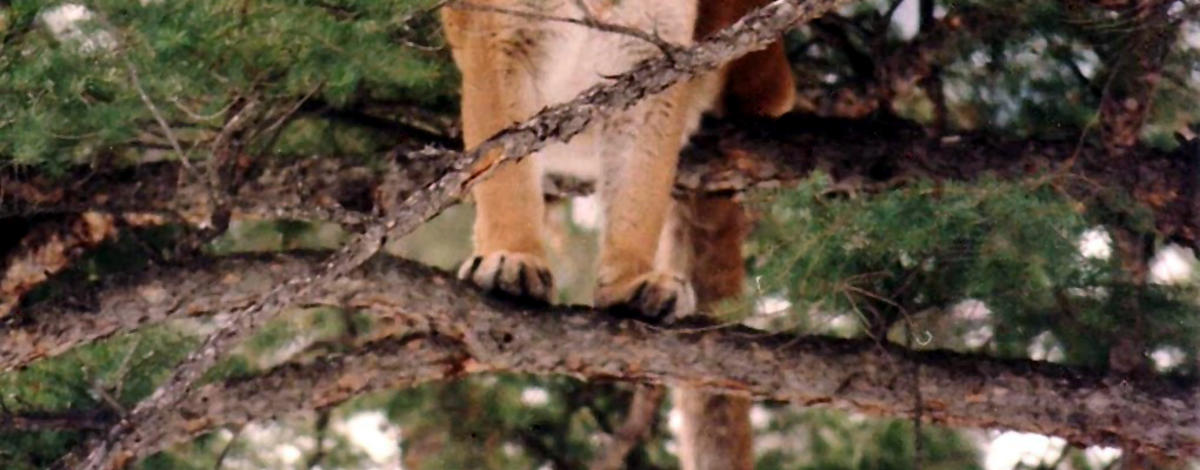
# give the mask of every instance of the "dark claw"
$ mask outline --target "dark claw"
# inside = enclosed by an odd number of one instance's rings
[[[643,297],[646,293],[648,287],[648,283],[642,282],[636,289],[632,297],[630,298],[629,303],[630,306],[641,307],[644,301]]]
[[[678,297],[673,295],[668,299],[658,311],[656,316],[656,320],[661,321],[667,318],[671,313],[674,309],[678,299]]]
[[[483,256],[477,256],[473,258],[472,263],[470,268],[464,277],[464,279],[469,280],[473,278],[477,270],[481,264],[483,260]]]
[[[500,278],[503,272],[503,267],[506,260],[506,256],[500,256],[499,262],[494,274],[491,285],[493,290],[500,290]]]
[[[528,266],[522,264],[519,270],[518,279],[520,287],[522,291],[522,296],[529,296],[532,294],[533,290],[529,283],[529,279],[527,274]]]

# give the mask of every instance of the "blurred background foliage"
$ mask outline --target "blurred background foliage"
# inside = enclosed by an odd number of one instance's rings
[[[1074,201],[1046,174],[1008,181],[918,182],[872,194],[838,192],[818,173],[797,187],[746,196],[758,226],[748,243],[749,295],[726,313],[761,328],[890,340],[914,348],[941,348],[1108,368],[1117,354],[1131,354],[1152,373],[1197,374],[1197,279],[1194,255],[1155,236],[1145,208],[1131,202]],[[75,164],[120,165],[160,159],[206,160],[221,129],[242,111],[250,123],[241,139],[245,153],[257,159],[323,156],[378,163],[386,150],[412,139],[412,132],[455,140],[458,80],[441,37],[432,0],[93,0],[76,2],[0,0],[0,164],[53,174]],[[1174,146],[1171,135],[1196,121],[1198,4],[1175,0],[1159,23],[1136,22],[1124,9],[1081,0],[876,0],[859,2],[787,36],[803,111],[839,117],[903,116],[939,134],[979,130],[1021,138],[1099,139],[1101,103],[1119,88],[1123,72],[1141,51],[1130,49],[1131,37],[1154,27],[1171,33],[1152,107],[1139,136],[1149,145]],[[298,468],[524,469],[583,468],[626,413],[632,392],[626,384],[584,383],[564,378],[497,375],[376,394],[327,410],[215,432],[138,464],[145,469]],[[760,469],[1113,469],[1119,451],[1070,448],[1055,439],[923,426],[919,441],[911,423],[764,402],[753,410]],[[188,319],[110,339],[0,376],[0,402],[6,410],[106,415],[143,399],[209,325],[204,319]],[[209,380],[256,373],[290,359],[336,347],[337,339],[371,330],[370,319],[347,312],[309,308],[278,318],[210,374]],[[594,279],[597,201],[581,197],[553,205],[548,215],[554,264],[563,302],[587,303]],[[238,221],[208,248],[213,254],[331,248],[345,236],[340,226],[314,221]],[[123,234],[57,278],[56,283],[100,282],[113,273],[135,270],[168,251],[175,232],[169,228]],[[468,255],[471,208],[452,209],[388,251],[448,269]],[[80,431],[0,431],[0,461],[6,469],[44,468],[84,436]],[[649,436],[627,459],[628,468],[677,469],[668,402]],[[1131,276],[1116,240],[1131,233],[1153,246],[1146,283]],[[921,63],[936,67],[917,82],[905,81]],[[33,297],[54,296],[54,282]]]

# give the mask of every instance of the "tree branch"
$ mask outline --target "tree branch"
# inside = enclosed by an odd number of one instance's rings
[[[1153,212],[1158,235],[1200,250],[1200,178],[1200,140],[1185,141],[1171,153],[1139,146],[1131,150],[1131,158],[1113,162],[1101,145],[1081,144],[1075,137],[1014,140],[983,132],[962,133],[934,139],[912,122],[890,118],[854,120],[791,114],[776,120],[740,123],[724,122],[705,125],[685,153],[684,166],[675,187],[680,191],[738,191],[756,187],[772,187],[799,179],[818,169],[828,173],[841,188],[850,185],[868,192],[919,180],[952,181],[972,181],[986,177],[1013,179],[1036,177],[1048,178],[1071,196],[1085,203],[1109,200],[1114,196],[1127,195]]]
[[[74,261],[76,256],[105,241],[116,233],[113,217],[107,213],[89,212],[65,216],[60,220],[47,220],[33,225],[10,252],[4,247],[0,247],[0,255],[8,255],[0,260],[0,318],[4,318],[15,309],[19,301],[25,294]]]
[[[7,431],[73,430],[102,430],[110,426],[115,416],[108,408],[99,411],[46,413],[0,413],[0,430]]]
[[[1191,199],[1197,185],[1190,175],[1200,169],[1196,142],[1187,142],[1175,151],[1167,152],[1143,146],[1132,149],[1131,165],[1112,165],[1099,146],[1079,145],[1075,138],[1013,139],[985,132],[960,133],[932,139],[916,122],[887,118],[839,119],[792,112],[776,120],[740,121],[707,120],[685,151],[676,180],[677,193],[722,193],[783,186],[803,178],[815,169],[823,169],[838,183],[856,182],[864,191],[914,180],[970,181],[988,175],[1009,180],[1053,171],[1069,182],[1074,196],[1088,200],[1101,191],[1124,191],[1154,211],[1160,233],[1184,244],[1200,248],[1200,204]],[[172,162],[157,162],[130,169],[103,171],[79,169],[65,188],[49,180],[12,171],[0,172],[0,188],[14,188],[0,194],[0,218],[88,211],[182,214],[173,220],[201,220],[203,205],[189,186],[176,186],[177,170]],[[360,224],[387,202],[377,199],[385,171],[331,159],[312,159],[288,163],[267,163],[249,170],[247,180],[232,198],[236,218],[329,220],[351,225]],[[421,182],[444,170],[444,162],[429,158],[409,158],[405,154],[396,161],[402,173],[392,176],[403,196],[419,188]],[[591,183],[554,177],[547,195],[562,196],[587,194],[593,190]]]
[[[610,441],[601,449],[597,458],[593,460],[589,466],[589,470],[618,470],[624,467],[625,460],[628,455],[650,431],[656,421],[664,393],[664,389],[660,387],[648,386],[638,386],[635,390],[623,424],[610,436]]]
[[[230,399],[217,398],[215,385],[205,386],[185,401],[133,430],[123,458],[136,458],[211,427],[280,414],[298,407],[328,407],[357,393],[469,373],[500,371],[566,375],[585,380],[616,380],[675,386],[847,410],[878,416],[911,417],[915,410],[911,369],[920,366],[921,416],[926,422],[961,427],[1001,428],[1061,436],[1078,445],[1119,444],[1146,454],[1184,456],[1200,454],[1200,390],[1194,382],[1112,376],[1090,370],[1027,360],[1001,359],[941,351],[910,351],[896,345],[871,341],[769,334],[741,327],[699,331],[662,329],[580,308],[529,310],[483,297],[445,273],[393,258],[376,258],[348,275],[322,287],[315,302],[367,311],[399,331],[429,336],[401,344],[389,339],[356,348],[351,354],[321,359],[309,366],[291,365],[267,375],[269,383],[250,379]],[[59,311],[57,321],[89,325],[125,316],[149,305],[188,305],[208,311],[221,311],[233,303],[258,297],[295,271],[315,269],[320,256],[278,256],[223,259],[139,275],[102,291],[98,311],[85,315]],[[190,299],[209,295],[192,289],[221,280],[228,299],[211,298],[208,305]],[[0,351],[8,351],[24,334],[20,328],[6,333]]]
[[[399,339],[391,338],[363,345],[348,353],[325,356],[306,363],[289,363],[277,367],[260,376],[232,380],[200,387],[176,407],[165,411],[154,427],[141,427],[134,431],[134,445],[127,448],[115,465],[122,466],[217,428],[243,425],[249,422],[278,416],[302,410],[319,410],[338,405],[354,397],[375,391],[406,388],[435,380],[445,380],[462,375],[467,356],[462,346],[443,338],[419,336]]]

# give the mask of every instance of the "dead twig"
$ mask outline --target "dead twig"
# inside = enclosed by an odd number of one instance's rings
[[[576,1],[584,17],[578,18],[551,15],[530,10],[515,9],[460,1],[453,1],[448,3],[451,8],[455,8],[503,14],[526,19],[573,24],[605,32],[628,36],[644,41],[655,46],[667,57],[671,57],[684,47],[665,40],[658,34],[627,26],[599,20],[583,2]]]
[[[650,432],[658,417],[658,412],[664,393],[664,388],[655,386],[637,385],[623,424],[610,436],[611,439],[588,468],[592,470],[618,470],[624,467],[624,461],[629,452]]]

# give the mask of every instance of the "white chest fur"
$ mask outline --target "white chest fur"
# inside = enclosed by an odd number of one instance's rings
[[[581,25],[562,22],[545,22],[544,27],[547,33],[542,56],[536,66],[535,93],[542,106],[569,100],[588,88],[628,69],[641,60],[657,53],[658,48],[646,40],[629,35],[604,31]],[[677,44],[690,44],[696,13],[696,0],[583,0],[593,18],[606,23],[615,24],[655,34],[664,40]],[[611,122],[609,126],[596,126],[566,144],[559,143],[549,146],[539,154],[544,171],[596,180],[602,177],[599,147],[629,131]],[[559,17],[581,19],[585,17],[576,0],[557,0],[543,4],[544,13]]]

